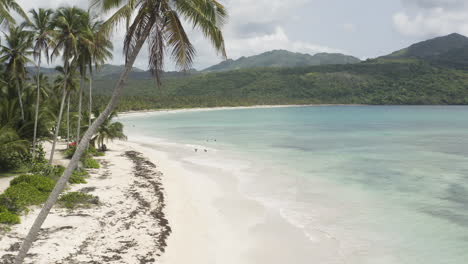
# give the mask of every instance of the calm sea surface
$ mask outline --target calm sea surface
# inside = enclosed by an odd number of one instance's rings
[[[245,109],[173,113],[121,118],[130,134],[137,134],[184,144],[198,145],[217,150],[219,154],[246,160],[250,167],[240,176],[242,192],[269,207],[274,208],[292,224],[299,228],[313,241],[316,233],[322,233],[336,241],[339,252],[348,263],[468,264],[468,107],[435,106],[431,107],[391,106],[324,106],[310,107]]]

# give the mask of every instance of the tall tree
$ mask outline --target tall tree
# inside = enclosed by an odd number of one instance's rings
[[[53,18],[52,23],[55,32],[54,45],[52,53],[52,58],[61,54],[64,66],[63,67],[65,75],[69,78],[75,64],[71,61],[77,58],[78,52],[78,42],[79,36],[85,26],[83,16],[86,16],[86,12],[83,10],[76,7],[69,7],[65,8],[59,8],[56,12]],[[67,82],[64,82],[64,85],[62,89],[62,99],[53,140],[52,147],[49,160],[49,164],[52,164],[57,140],[60,129],[65,101],[67,94]]]
[[[88,12],[87,15],[83,16],[84,24],[78,40],[78,48],[77,63],[81,79],[78,94],[78,115],[77,124],[76,139],[76,143],[79,143],[80,139],[80,134],[82,114],[82,106],[83,92],[83,88],[85,84],[87,76],[87,69],[91,69],[92,65],[92,57],[94,50],[94,44],[93,40],[94,36],[92,30],[92,25],[93,23]]]
[[[101,21],[95,21],[92,26],[91,29],[93,33],[93,42],[94,48],[92,54],[92,63],[96,71],[107,61],[113,57],[112,51],[113,49],[113,45],[110,39],[100,33],[100,29],[102,28],[103,22]],[[88,108],[89,118],[88,123],[89,121],[88,127],[91,127],[93,109],[92,108],[93,83],[93,69],[92,64],[89,68],[89,97]]]
[[[57,90],[63,92],[63,87],[66,87],[65,94],[66,99],[67,103],[66,126],[66,134],[67,142],[71,141],[70,140],[70,97],[72,93],[77,91],[78,85],[78,79],[76,76],[76,71],[74,66],[70,68],[74,70],[70,70],[67,74],[62,66],[57,66],[55,69],[59,74],[54,81],[54,84]]]
[[[19,4],[14,0],[0,0],[0,25],[9,27],[13,26],[17,23],[16,22],[12,15],[11,11],[15,12],[25,19],[26,21],[30,19],[28,17],[26,14]]]
[[[24,108],[22,97],[22,86],[25,82],[27,73],[26,66],[27,62],[32,62],[29,58],[33,53],[31,46],[32,46],[32,36],[29,31],[25,31],[23,26],[15,27],[11,26],[9,29],[8,33],[4,33],[5,44],[0,45],[0,63],[6,63],[7,70],[11,76],[15,83],[17,90],[21,113],[22,121],[25,121]]]
[[[34,58],[37,62],[36,76],[37,86],[37,93],[35,111],[35,115],[33,141],[33,154],[32,152],[33,160],[35,157],[36,148],[37,140],[37,128],[38,124],[39,112],[41,88],[40,78],[41,60],[43,54],[49,64],[49,58],[50,60],[49,52],[51,39],[53,31],[51,27],[51,21],[53,10],[40,8],[37,10],[31,10],[32,19],[26,23],[26,27],[30,28],[34,37]]]
[[[114,27],[134,13],[134,18],[127,31],[124,43],[125,67],[116,85],[109,103],[104,110],[85,133],[66,169],[53,190],[26,237],[16,258],[15,263],[22,263],[49,212],[75,169],[91,138],[117,105],[120,93],[139,53],[144,43],[148,42],[149,54],[149,67],[159,85],[163,66],[165,51],[170,50],[172,58],[181,69],[189,69],[192,64],[195,51],[183,27],[180,16],[197,28],[211,41],[217,51],[225,57],[224,41],[221,29],[227,15],[225,8],[215,0],[97,0],[96,4],[105,9],[110,9],[123,4],[105,24],[102,33],[110,33]]]

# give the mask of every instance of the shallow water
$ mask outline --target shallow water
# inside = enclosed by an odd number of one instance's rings
[[[199,160],[203,160],[204,149],[215,151],[217,156],[229,159],[243,160],[250,166],[238,175],[241,182],[242,192],[276,211],[305,234],[313,243],[319,234],[332,238],[345,263],[386,263],[465,264],[468,260],[468,107],[429,106],[425,107],[395,106],[326,106],[320,107],[311,107],[244,109],[138,115],[121,118],[130,134],[199,146]]]

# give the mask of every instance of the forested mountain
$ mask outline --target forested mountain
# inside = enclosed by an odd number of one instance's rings
[[[468,68],[468,38],[462,35],[455,33],[449,35],[428,40],[414,44],[404,49],[395,52],[389,55],[378,58],[380,59],[405,59],[416,58],[447,66],[465,69]]]
[[[336,65],[322,65],[302,67],[267,67],[247,68],[233,71],[169,72],[164,75],[164,86],[157,88],[149,73],[137,69],[131,74],[120,105],[120,110],[137,110],[155,108],[202,107],[219,106],[233,106],[263,104],[312,104],[316,103],[329,104],[468,104],[468,72],[464,70],[468,65],[468,53],[467,38],[457,34],[450,35],[418,43],[390,55],[368,60],[360,63]],[[118,67],[109,67],[102,73],[97,74],[94,81],[96,98],[94,101],[97,106],[102,105],[109,95],[120,72]],[[267,63],[267,56],[289,53],[284,51],[272,51],[265,57],[258,55]],[[315,55],[316,59],[322,55]]]
[[[407,104],[468,104],[468,73],[460,70],[436,66],[424,61],[415,60],[383,62],[378,61],[349,65],[314,66],[298,68],[259,68],[225,72],[201,74],[182,78],[167,78],[162,88],[156,88],[152,80],[130,80],[120,104],[120,110],[136,110],[158,108],[233,106],[264,104]],[[102,80],[94,82],[99,94],[103,96],[97,103],[108,95],[113,87],[113,83],[106,80]]]
[[[204,70],[206,72],[214,72],[234,70],[250,68],[265,67],[300,67],[318,65],[359,63],[359,59],[354,57],[341,54],[331,53],[320,53],[313,55],[292,52],[284,50],[274,50],[257,55],[248,57],[242,57],[236,60],[229,59],[218,64],[210,67]]]

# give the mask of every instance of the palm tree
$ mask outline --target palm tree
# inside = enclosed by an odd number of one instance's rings
[[[68,74],[65,72],[63,67],[59,66],[58,65],[55,69],[59,74],[54,81],[54,84],[57,89],[57,91],[59,91],[64,90],[60,88],[66,87],[65,94],[66,99],[67,103],[67,116],[66,114],[67,126],[66,130],[67,132],[67,142],[71,141],[70,140],[70,97],[71,93],[77,90],[78,84],[78,80],[76,76],[76,72],[75,67],[70,67],[74,70],[71,70]]]
[[[83,87],[85,83],[87,75],[87,68],[91,69],[92,65],[92,57],[94,49],[94,45],[93,38],[94,40],[94,35],[92,31],[92,20],[88,12],[87,15],[83,17],[84,23],[85,23],[80,35],[78,43],[78,50],[77,63],[81,78],[79,90],[78,109],[77,131],[76,134],[76,143],[79,143],[80,139],[81,120],[82,114],[82,107]]]
[[[57,182],[53,190],[26,237],[16,258],[14,263],[21,264],[52,207],[61,193],[84,152],[90,140],[117,105],[120,93],[139,53],[144,43],[148,42],[149,54],[149,67],[159,85],[163,66],[165,51],[170,49],[172,58],[181,69],[189,69],[192,64],[195,51],[183,27],[180,16],[202,32],[206,37],[210,39],[215,49],[225,57],[224,41],[221,29],[227,15],[225,8],[215,0],[95,0],[97,6],[107,10],[123,4],[110,18],[104,25],[102,30],[103,34],[111,32],[115,26],[135,13],[128,29],[124,43],[125,67],[116,85],[111,98],[107,106],[83,136],[68,166],[61,177]]]
[[[102,27],[103,21],[96,21],[91,28],[93,35],[93,43],[94,47],[92,55],[92,63],[97,71],[105,62],[113,57],[112,53],[113,45],[111,41],[99,32]],[[89,103],[88,107],[89,119],[88,127],[90,127],[92,122],[92,117],[91,113],[93,113],[92,104],[92,97],[93,71],[92,67],[89,67]]]
[[[10,27],[8,34],[4,32],[5,45],[0,45],[0,63],[6,63],[7,70],[14,80],[16,86],[20,105],[22,122],[25,120],[22,96],[22,85],[26,78],[26,64],[31,61],[29,58],[33,52],[31,48],[32,40],[32,36],[29,31],[25,31],[23,25],[18,27]]]
[[[35,158],[37,129],[38,123],[39,112],[40,98],[40,77],[41,57],[43,53],[47,60],[47,63],[49,63],[49,45],[51,41],[52,30],[51,25],[51,18],[54,10],[41,8],[37,11],[32,9],[30,12],[32,16],[32,21],[26,22],[26,26],[29,27],[34,35],[34,58],[37,62],[37,75],[36,73],[37,89],[36,107],[34,127],[33,142],[33,154],[32,152],[33,159]]]
[[[22,17],[27,21],[29,20],[28,16],[26,14],[18,3],[14,0],[0,0],[0,25],[8,27],[13,26],[17,23],[11,14],[11,11],[13,11],[20,15]]]
[[[91,140],[91,144],[96,146],[102,150],[104,150],[104,142],[110,140],[112,141],[116,139],[122,140],[126,140],[127,138],[123,131],[123,124],[119,122],[111,122],[117,116],[117,112],[113,111],[105,120],[98,130],[95,136]],[[100,115],[100,111],[96,110],[94,114],[96,117]]]
[[[57,56],[61,53],[64,65],[63,68],[65,75],[69,78],[70,72],[74,70],[72,66],[75,66],[70,62],[78,56],[78,42],[79,36],[85,25],[83,17],[87,14],[84,10],[74,7],[69,7],[67,8],[59,8],[52,20],[52,25],[55,31],[54,48],[53,46],[52,57]],[[53,141],[49,160],[49,164],[52,164],[54,156],[55,148],[62,119],[63,109],[67,93],[67,82],[63,82],[64,85],[62,89],[62,99]]]

